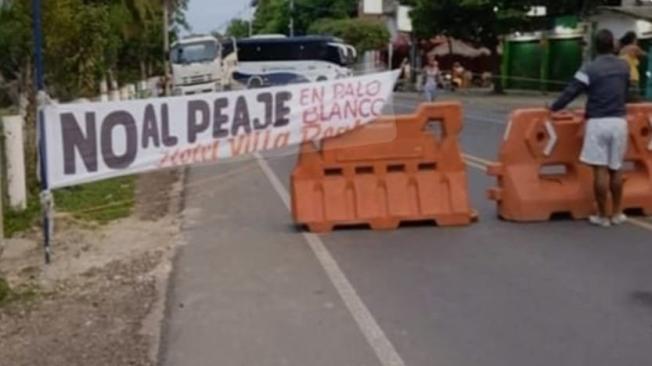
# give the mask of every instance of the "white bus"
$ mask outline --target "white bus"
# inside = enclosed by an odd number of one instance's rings
[[[248,88],[306,82],[332,80],[352,76],[351,68],[357,55],[355,49],[341,40],[333,37],[312,36],[288,38],[283,36],[259,36],[237,40],[237,67],[232,76],[235,81]],[[226,55],[232,51],[233,46],[224,49]]]
[[[222,46],[213,35],[200,35],[187,37],[176,42],[171,47],[170,57],[173,80],[173,95],[189,95],[223,90],[229,87],[231,83],[230,77],[237,63],[234,55],[229,58],[222,58]]]

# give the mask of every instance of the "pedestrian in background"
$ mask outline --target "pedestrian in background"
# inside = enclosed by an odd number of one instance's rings
[[[410,90],[411,74],[411,68],[409,64],[409,60],[406,58],[404,58],[399,67],[400,67],[400,83],[398,83],[404,91]]]
[[[452,72],[452,84],[453,90],[465,87],[465,73],[466,71],[464,67],[462,66],[460,62],[455,62],[453,63]]]
[[[623,214],[621,205],[623,188],[622,167],[627,145],[628,128],[626,118],[626,102],[630,77],[630,65],[614,54],[615,47],[613,34],[608,30],[600,30],[596,36],[596,48],[598,55],[596,59],[581,68],[559,98],[551,106],[551,111],[556,112],[564,108],[584,91],[588,96],[585,109],[586,127],[580,161],[593,167],[594,181],[594,192],[598,210],[597,214],[590,216],[589,220],[592,224],[606,227],[623,223],[628,218]],[[611,191],[612,211],[610,218],[607,211],[607,199]]]
[[[641,93],[640,88],[640,74],[639,70],[640,58],[645,56],[647,54],[639,47],[636,32],[630,31],[625,34],[620,40],[620,49],[619,56],[626,61],[629,67],[630,81],[628,97],[627,101],[632,103],[639,102]]]
[[[438,83],[440,72],[437,60],[433,57],[428,60],[428,63],[424,69],[423,74],[424,84],[424,91],[425,97],[428,102],[432,102],[436,99],[437,95],[438,87]]]
[[[408,59],[406,58],[405,57],[400,66],[401,72],[401,76],[404,80],[408,80],[408,82],[411,78],[411,67]]]

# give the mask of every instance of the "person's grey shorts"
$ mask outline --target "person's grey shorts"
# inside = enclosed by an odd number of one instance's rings
[[[627,122],[625,118],[597,118],[595,119],[589,119],[587,123],[581,155],[580,159],[583,163],[596,166],[606,166],[612,170],[621,170],[627,147],[628,133]]]

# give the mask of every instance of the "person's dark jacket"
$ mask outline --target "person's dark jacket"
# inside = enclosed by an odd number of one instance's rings
[[[583,67],[576,73],[574,78],[555,102],[550,106],[553,112],[563,109],[582,93],[586,92],[588,96],[585,113],[587,119],[592,118],[621,117],[626,116],[626,102],[629,83],[629,67],[625,61],[613,55],[601,55]]]

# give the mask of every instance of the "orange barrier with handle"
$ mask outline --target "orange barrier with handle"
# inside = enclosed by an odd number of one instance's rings
[[[645,104],[633,104],[628,106],[628,119],[629,135],[628,148],[625,160],[630,166],[624,171],[624,183],[623,206],[625,208],[636,209],[641,210],[645,215],[652,216],[652,104],[647,103]]]
[[[442,226],[469,224],[474,216],[469,203],[465,166],[458,144],[458,136],[462,127],[461,105],[457,103],[422,104],[414,115],[384,117],[370,124],[340,136],[323,141],[320,151],[310,143],[303,143],[298,161],[291,178],[292,210],[295,222],[306,226],[312,232],[328,232],[336,226],[346,225],[367,224],[374,229],[396,229],[403,221],[420,221],[431,220]],[[432,133],[441,126],[441,136]]]
[[[513,112],[506,129],[499,155],[499,163],[488,166],[487,173],[497,178],[498,185],[488,191],[488,197],[497,202],[499,216],[507,220],[520,221],[545,221],[555,214],[569,214],[576,219],[585,218],[596,212],[593,189],[593,175],[590,167],[579,161],[584,135],[584,119],[582,111],[551,115],[546,109],[521,109]],[[639,209],[648,214],[652,214],[652,160],[649,119],[652,114],[652,104],[629,106],[628,114],[629,130],[629,144],[625,160],[631,169],[626,169],[624,176],[625,183],[624,188],[623,209]]]

